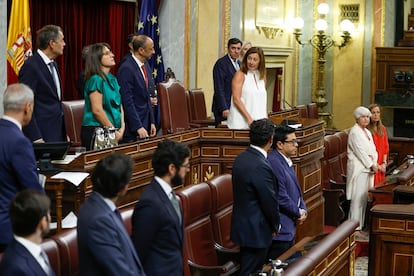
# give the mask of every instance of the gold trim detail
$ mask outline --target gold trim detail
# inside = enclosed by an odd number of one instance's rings
[[[208,166],[207,171],[205,173],[204,180],[205,182],[213,178],[215,175],[214,171],[212,171],[212,167],[210,166]]]

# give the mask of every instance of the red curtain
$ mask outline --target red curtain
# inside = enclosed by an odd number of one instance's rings
[[[37,49],[36,35],[36,31],[46,24],[54,24],[62,27],[65,38],[66,45],[63,56],[56,59],[62,77],[63,95],[63,100],[71,100],[79,98],[79,94],[76,89],[75,82],[79,73],[82,69],[84,65],[81,57],[82,48],[86,45],[98,42],[106,42],[110,44],[118,62],[127,52],[128,48],[126,41],[127,35],[134,31],[135,13],[135,3],[110,0],[102,0],[98,2],[93,1],[71,0],[52,1],[48,0],[30,0],[31,12],[31,24],[34,49]],[[116,67],[112,73],[116,74]]]

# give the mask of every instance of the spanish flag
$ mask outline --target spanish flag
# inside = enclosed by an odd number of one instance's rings
[[[17,81],[17,77],[20,69],[28,57],[32,56],[32,39],[30,25],[30,17],[29,0],[13,0],[11,8],[9,25],[8,28],[7,51],[8,69],[8,82],[9,84]]]

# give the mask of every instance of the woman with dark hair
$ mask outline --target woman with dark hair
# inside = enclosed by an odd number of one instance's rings
[[[89,46],[89,50],[86,58],[85,71],[85,79],[84,96],[85,100],[84,113],[81,134],[82,145],[88,150],[93,148],[92,142],[96,127],[104,127],[115,128],[115,137],[117,141],[121,140],[125,129],[124,116],[122,105],[120,91],[120,87],[115,76],[110,73],[110,69],[115,65],[114,54],[111,52],[110,47],[107,43],[97,43]]]
[[[389,151],[389,147],[387,134],[385,126],[382,123],[380,113],[380,109],[379,105],[375,104],[371,104],[368,108],[372,114],[368,128],[371,131],[378,155],[378,159],[377,163],[379,164],[378,168],[378,172],[374,176],[374,186],[378,185],[385,177],[385,175],[387,164],[387,160]]]
[[[232,81],[232,96],[229,116],[227,122],[229,128],[238,129],[248,129],[251,123],[255,120],[267,118],[267,106],[266,77],[265,60],[263,50],[258,47],[251,47],[246,53],[244,57],[239,71],[236,72]]]

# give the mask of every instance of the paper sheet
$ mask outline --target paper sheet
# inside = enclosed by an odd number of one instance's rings
[[[298,123],[300,124],[295,124],[287,125],[290,127],[296,129],[302,127],[302,124]]]
[[[72,212],[70,212],[62,221],[62,229],[73,228],[77,226],[77,219],[76,215]],[[57,222],[51,222],[50,224],[50,228],[52,229],[56,229],[57,227]]]
[[[51,177],[53,179],[64,179],[70,182],[76,186],[79,186],[82,182],[89,174],[90,173],[80,172],[61,172]]]
[[[77,153],[75,154],[67,154],[63,160],[52,160],[51,163],[54,164],[69,164],[81,154],[82,153]]]

